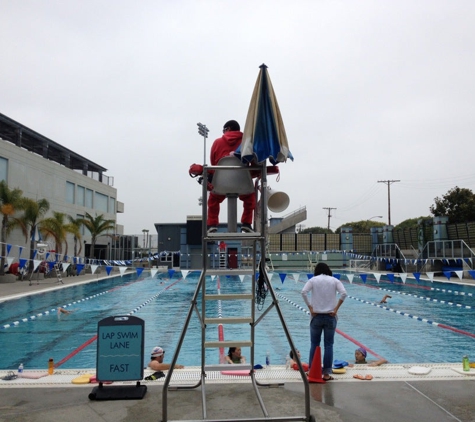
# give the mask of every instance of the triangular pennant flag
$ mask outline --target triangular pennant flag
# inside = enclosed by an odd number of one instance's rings
[[[11,244],[7,244],[6,248],[7,250],[7,256],[9,254],[12,247],[12,245]]]
[[[22,259],[24,258],[20,259],[19,260],[19,268],[23,269],[24,268],[27,261],[27,259]]]
[[[473,278],[475,279],[475,270],[468,270],[469,275]]]
[[[360,278],[362,279],[363,283],[366,283],[367,275],[368,274],[360,274]]]
[[[352,274],[346,274],[347,277],[350,283],[351,284],[353,280],[354,276],[354,274],[350,273]]]
[[[49,271],[52,271],[54,267],[55,263],[56,262],[51,261],[49,262],[48,263]]]
[[[284,273],[279,273],[279,276],[281,280],[282,285],[283,284],[286,277],[286,274]]]
[[[393,283],[395,279],[395,275],[393,273],[389,273],[387,274],[386,274],[390,282]]]
[[[8,269],[10,267],[14,259],[13,257],[8,257],[7,260]]]
[[[68,268],[70,265],[70,263],[62,263],[63,272],[66,272]]]
[[[239,276],[241,283],[242,283],[245,277],[245,275],[240,274]]]
[[[310,279],[313,277],[313,274],[309,273],[307,273],[307,278]]]
[[[50,252],[46,252],[45,259],[45,260],[49,260],[48,259],[50,255]]]
[[[91,265],[91,274],[94,274],[96,270],[98,267],[98,265]]]
[[[66,254],[64,257],[64,261],[69,261],[69,258]]]
[[[151,276],[153,279],[156,274],[157,274],[158,270],[159,269],[154,268],[152,269],[151,270]]]
[[[127,268],[128,267],[121,266],[120,268],[119,266],[119,270],[121,277],[122,277],[125,272]]]
[[[38,251],[35,249],[34,248],[33,255],[33,259],[35,259]]]
[[[105,267],[107,275],[110,275],[111,271],[113,268],[112,266],[107,266]]]
[[[186,278],[189,272],[188,270],[181,270],[183,278],[183,279],[187,279]]]
[[[461,281],[463,277],[463,271],[455,271],[456,274]]]
[[[373,274],[377,281],[378,284],[380,282],[381,274],[381,273],[375,273]]]
[[[21,257],[23,249],[24,248],[20,246],[19,249],[19,256]]]
[[[414,272],[413,274],[416,280],[419,281],[421,273],[419,272]]]
[[[292,275],[294,279],[295,283],[297,283],[299,279],[300,275],[299,273],[293,273]]]
[[[137,275],[139,278],[142,273],[144,269],[143,267],[137,267],[136,270]]]
[[[80,274],[84,268],[85,266],[85,264],[77,264],[76,269],[76,274],[79,275],[80,275]]]
[[[433,282],[434,278],[434,272],[426,272],[426,274],[431,282]]]
[[[41,262],[41,260],[33,260],[34,265],[33,267],[33,271],[35,271],[38,267]]]
[[[340,273],[336,273],[332,275],[339,280],[341,279],[341,274]]]
[[[407,277],[407,273],[400,273],[400,277],[403,283],[404,284],[405,284]]]
[[[443,271],[444,275],[446,276],[449,281],[451,276],[451,271]]]
[[[169,268],[168,273],[170,280],[173,276],[175,272],[175,271],[174,269],[170,269]]]

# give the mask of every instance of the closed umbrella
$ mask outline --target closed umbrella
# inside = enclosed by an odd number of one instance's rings
[[[284,162],[289,158],[293,160],[292,154],[290,152],[286,133],[278,104],[267,69],[267,65],[261,64],[260,70],[252,96],[247,116],[243,134],[243,139],[240,148],[236,151],[236,155],[240,158],[242,162],[248,163],[254,160],[258,163],[261,163],[268,159],[273,164]]]

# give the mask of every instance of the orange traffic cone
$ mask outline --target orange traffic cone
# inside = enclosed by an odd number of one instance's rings
[[[318,346],[315,351],[312,362],[312,365],[310,371],[308,375],[308,381],[311,383],[325,383],[325,381],[322,376],[321,350],[320,346]]]

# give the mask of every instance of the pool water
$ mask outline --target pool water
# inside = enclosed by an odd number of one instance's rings
[[[131,314],[145,321],[145,362],[148,362],[150,350],[158,344],[166,350],[165,362],[170,362],[178,342],[198,279],[200,272],[190,272],[184,280],[178,271],[170,280],[167,274],[159,274],[152,278],[138,278],[135,274],[109,278],[89,283],[0,303],[0,341],[2,346],[0,369],[15,369],[22,362],[26,369],[46,369],[49,357],[61,363],[61,368],[95,368],[97,343],[92,340],[97,333],[97,323],[105,317]],[[338,327],[342,334],[335,337],[334,358],[352,361],[355,349],[361,344],[392,363],[421,363],[460,362],[463,355],[475,356],[475,329],[473,321],[475,302],[475,286],[435,283],[408,278],[404,284],[397,278],[393,284],[383,276],[379,283],[369,274],[365,282],[356,274],[351,284],[342,272],[341,277],[349,296],[340,309]],[[301,351],[303,361],[308,361],[309,346],[309,316],[300,294],[308,275],[301,273],[287,274],[283,283],[278,273],[270,274],[286,322],[296,347]],[[255,363],[265,364],[266,350],[271,353],[271,364],[284,364],[289,346],[275,309],[272,309],[256,327],[256,348]],[[201,363],[201,331],[197,315],[193,314],[178,360],[182,365],[197,366]],[[206,315],[215,317],[222,311],[222,316],[250,315],[248,301],[222,301],[220,309],[218,302],[209,301]],[[248,292],[250,281],[247,276],[242,282],[238,277],[220,277],[221,292]],[[249,339],[249,327],[233,325],[224,325],[224,339]],[[207,364],[218,363],[218,349],[207,349]],[[217,325],[209,325],[207,340],[218,339]],[[206,285],[209,291],[216,290],[216,281],[210,278]],[[60,306],[72,311],[69,315],[57,314],[56,309]],[[378,305],[385,293],[392,295],[387,304]],[[263,311],[256,311],[257,318],[272,301],[268,294]],[[249,349],[243,347],[243,353],[249,361]],[[368,359],[377,359],[369,354]]]

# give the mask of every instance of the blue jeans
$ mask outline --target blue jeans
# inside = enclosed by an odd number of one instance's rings
[[[309,368],[311,367],[316,348],[320,345],[322,330],[324,337],[324,350],[323,367],[322,374],[332,374],[334,336],[337,324],[337,318],[326,314],[321,314],[313,317],[310,323],[310,333],[311,343],[309,361]]]

